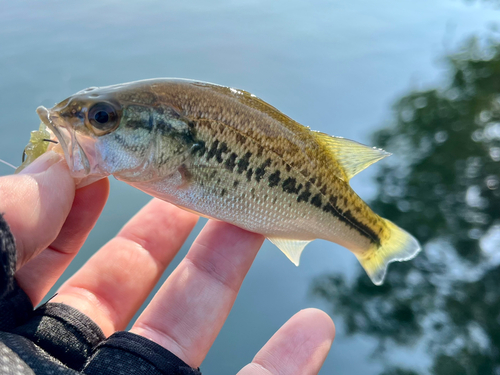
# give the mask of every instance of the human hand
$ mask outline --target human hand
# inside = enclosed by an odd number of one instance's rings
[[[209,221],[192,246],[188,254],[168,278],[132,327],[131,332],[145,337],[167,349],[192,367],[200,366],[229,313],[244,278],[264,239],[261,235],[251,233],[222,222]],[[25,170],[23,174],[0,178],[0,210],[9,224],[16,240],[18,254],[16,278],[35,306],[39,303],[75,256],[95,224],[107,199],[109,187],[108,179],[104,179],[77,190],[65,164],[57,154],[47,153]],[[165,269],[179,250],[197,221],[197,216],[164,202],[154,199],[128,222],[118,235],[105,245],[74,275],[61,288],[51,302],[60,302],[78,309],[98,324],[106,336],[125,328],[160,278]],[[239,375],[302,374],[317,374],[330,348],[335,332],[332,320],[320,310],[308,309],[297,313],[274,335],[249,364],[240,371]]]

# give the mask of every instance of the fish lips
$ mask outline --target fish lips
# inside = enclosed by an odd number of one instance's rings
[[[92,171],[91,165],[83,144],[87,142],[83,137],[77,137],[77,132],[71,126],[67,126],[61,118],[55,112],[44,107],[42,106],[37,108],[37,113],[42,121],[54,134],[60,143],[65,155],[66,161],[73,177],[80,178],[88,176]],[[93,149],[92,147],[86,147],[87,151]]]

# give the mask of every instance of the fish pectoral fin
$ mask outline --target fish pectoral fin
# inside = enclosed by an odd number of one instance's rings
[[[267,237],[269,241],[270,241],[280,249],[288,258],[293,263],[297,266],[299,265],[300,259],[301,254],[307,244],[311,242],[310,240],[298,240],[283,238]]]
[[[313,132],[321,144],[325,145],[335,158],[345,173],[347,180],[349,180],[358,173],[374,163],[386,157],[392,154],[381,149],[370,147],[354,141],[340,137],[331,136],[327,134],[319,132]]]

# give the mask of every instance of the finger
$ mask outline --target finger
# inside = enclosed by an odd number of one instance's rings
[[[261,235],[252,233],[223,222],[209,221],[193,245],[186,257],[170,276],[138,319],[131,331],[152,340],[173,353],[193,367],[198,367],[203,360],[225,321],[231,309],[243,280],[264,239]]]
[[[329,351],[335,335],[335,329],[332,319],[325,313],[316,309],[307,309],[296,314],[276,332],[273,336],[258,353],[250,364],[243,368],[237,375],[317,375]]]
[[[80,249],[97,221],[106,202],[109,192],[109,182],[106,178],[80,189],[76,190],[75,197],[69,214],[56,239],[36,257],[23,266],[16,274],[16,278],[22,289],[28,294],[34,306],[40,302],[64,271]]]
[[[90,259],[82,268],[61,287],[53,301],[65,303],[78,309],[96,322],[106,335],[125,328],[128,323],[147,297],[158,281],[165,269],[179,250],[196,223],[198,217],[160,200],[154,199],[129,221],[116,237],[109,242]]]
[[[36,160],[24,170],[22,174],[0,177],[0,212],[5,214],[5,218],[11,229],[16,241],[17,255],[17,269],[21,268],[28,260],[34,257],[54,241],[64,223],[73,203],[75,188],[73,180],[66,165],[61,156],[53,152],[48,152]]]

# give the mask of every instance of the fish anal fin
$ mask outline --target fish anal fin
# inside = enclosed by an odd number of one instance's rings
[[[292,239],[271,237],[267,237],[270,241],[280,249],[288,258],[293,263],[297,266],[299,265],[300,259],[301,254],[306,245],[312,241],[310,240],[296,240]]]
[[[391,154],[381,149],[370,147],[360,143],[345,138],[333,136],[319,132],[315,132],[315,135],[320,143],[325,146],[335,159],[345,173],[345,177],[349,180],[358,173],[374,163],[386,157],[391,155]]]

